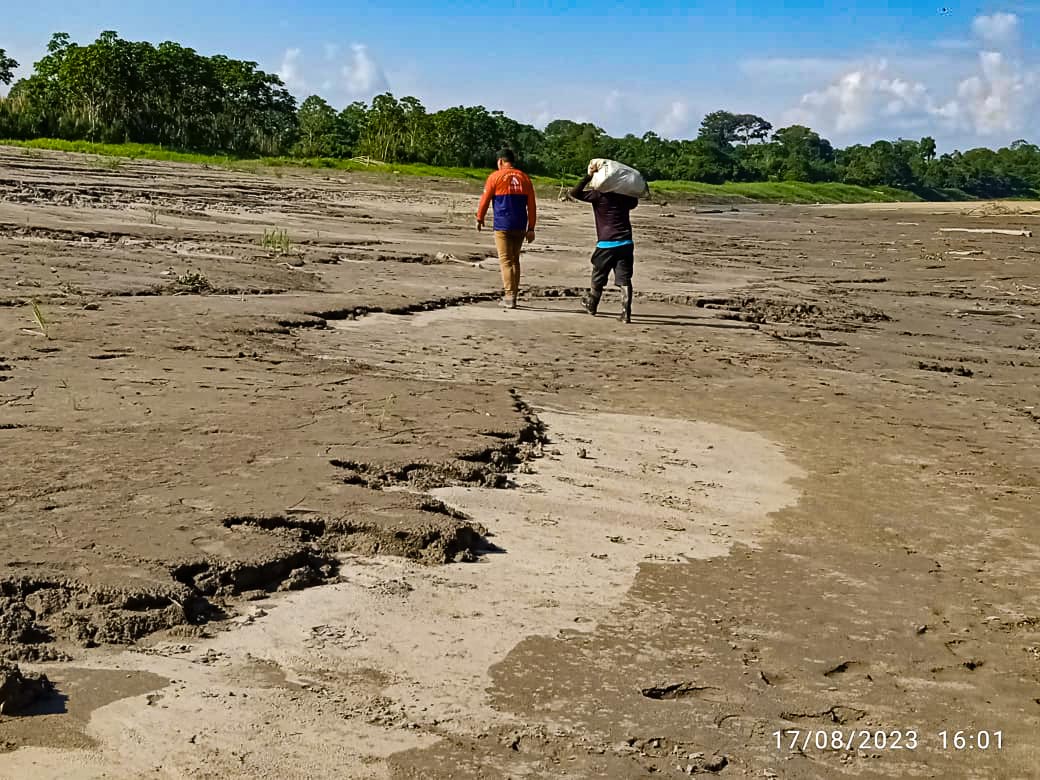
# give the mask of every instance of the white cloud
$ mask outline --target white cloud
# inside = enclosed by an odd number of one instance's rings
[[[347,92],[356,97],[369,97],[386,91],[390,87],[386,76],[378,62],[372,57],[365,45],[361,44],[354,44],[351,48],[352,53],[351,62],[342,67],[341,74]]]
[[[991,15],[979,15],[972,21],[972,29],[975,35],[986,44],[992,46],[998,46],[1012,43],[1017,39],[1019,18],[1013,13],[999,12]]]
[[[795,113],[799,120],[828,132],[847,134],[869,129],[884,120],[911,121],[934,114],[935,105],[924,83],[905,78],[892,72],[887,60],[882,59],[860,65],[845,73],[827,87],[804,94]]]
[[[1024,68],[998,52],[984,51],[979,53],[979,73],[961,81],[957,91],[958,104],[961,113],[979,135],[1013,132],[1024,129],[1028,118],[1037,106],[1036,88],[1038,84],[1038,74],[1036,69]]]
[[[547,124],[555,118],[552,112],[544,101],[535,106],[535,110],[529,121],[531,125],[539,129],[544,129]]]
[[[284,51],[277,73],[289,90],[301,98],[316,90],[333,105],[345,104],[354,100],[369,99],[375,95],[390,90],[389,81],[384,71],[364,44],[353,44],[345,62],[343,47],[327,42],[319,50],[305,53],[301,48],[290,48]]]
[[[302,76],[299,60],[302,52],[299,48],[290,48],[285,51],[277,74],[281,79],[290,91],[298,91],[306,89],[306,82]]]
[[[649,96],[635,96],[617,89],[611,89],[602,100],[592,105],[593,123],[603,128],[610,134],[623,134],[637,128],[640,135],[652,124],[660,111],[660,103]]]
[[[663,115],[659,117],[654,126],[654,130],[663,137],[670,138],[686,135],[691,125],[691,115],[690,108],[687,103],[681,100],[673,100]]]
[[[1028,132],[1040,117],[1040,68],[1007,51],[1018,35],[1018,17],[1008,12],[976,17],[971,27],[980,42],[973,45],[977,53],[974,63],[950,46],[942,61],[930,66],[911,58],[877,59],[850,64],[826,86],[804,93],[795,108],[789,111],[783,120],[811,125],[841,142],[873,136],[892,136],[909,129],[998,142]]]

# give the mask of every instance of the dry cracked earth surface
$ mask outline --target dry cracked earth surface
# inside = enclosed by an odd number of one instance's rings
[[[942,228],[1040,229],[1034,204],[866,207],[703,206],[649,201],[637,209],[637,295],[632,325],[618,323],[613,292],[595,319],[579,310],[593,231],[587,207],[544,194],[538,240],[523,252],[524,290],[518,310],[500,310],[490,236],[471,230],[477,185],[410,178],[283,171],[251,172],[0,150],[0,778],[632,778],[648,776],[1026,778],[1040,776],[1040,469],[1040,239],[1023,235],[941,232]]]

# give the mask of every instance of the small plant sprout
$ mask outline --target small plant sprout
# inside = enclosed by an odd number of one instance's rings
[[[40,308],[37,302],[33,299],[32,306],[33,318],[39,327],[42,333],[46,338],[50,339],[48,328],[48,322],[44,317]]]
[[[377,430],[382,431],[390,407],[396,399],[396,395],[391,393],[385,399],[381,415],[377,424]]]

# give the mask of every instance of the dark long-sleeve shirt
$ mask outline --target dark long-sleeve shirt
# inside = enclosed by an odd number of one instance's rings
[[[633,234],[630,218],[630,211],[638,206],[638,199],[616,193],[595,191],[585,189],[593,177],[587,175],[569,192],[570,196],[577,200],[589,203],[593,206],[598,242],[611,245],[632,242]]]

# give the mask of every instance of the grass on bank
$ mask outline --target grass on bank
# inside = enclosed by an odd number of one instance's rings
[[[217,165],[228,165],[237,161],[233,157],[208,155],[172,151],[153,145],[129,143],[123,144],[106,144],[81,141],[70,141],[59,139],[40,138],[27,141],[15,140],[0,140],[0,145],[32,149],[46,150],[126,158]]]
[[[100,155],[116,168],[119,158],[178,162],[255,171],[266,168],[298,168],[444,178],[481,183],[487,177],[489,170],[459,167],[440,167],[417,163],[370,165],[343,159],[273,157],[254,159],[242,159],[221,155],[211,155],[168,150],[160,146],[134,143],[110,144],[54,139],[36,139],[28,141],[0,140],[0,145],[34,149]],[[913,192],[889,187],[864,187],[838,183],[772,182],[709,184],[685,181],[656,181],[650,183],[651,192],[657,197],[719,203],[748,201],[795,204],[935,201],[975,199],[965,193],[953,190]],[[559,179],[535,175],[532,182],[547,195],[555,195],[561,184],[571,185],[578,180],[574,177]]]
[[[910,202],[925,200],[921,196],[909,191],[888,187],[864,187],[833,182],[814,183],[800,182],[759,182],[712,184],[682,181],[658,181],[650,183],[651,191],[663,195],[684,196],[713,201],[734,201],[749,200],[761,202],[802,204],[825,203]]]

